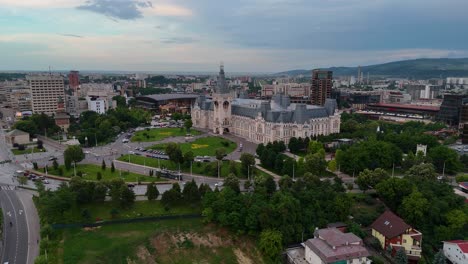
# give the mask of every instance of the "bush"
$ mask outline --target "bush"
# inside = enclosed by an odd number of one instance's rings
[[[372,263],[377,264],[383,264],[385,263],[383,259],[381,257],[377,256],[370,256],[369,259],[372,260]]]
[[[462,175],[460,175],[456,176],[456,181],[457,183],[464,182],[468,182],[468,175],[466,174]]]
[[[97,172],[96,178],[99,182],[102,178],[102,173],[101,172]]]
[[[80,177],[84,176],[83,175],[82,171],[77,171],[76,175]]]
[[[18,150],[23,151],[25,150],[25,146],[23,145],[18,145]]]
[[[64,175],[63,170],[62,168],[58,168],[57,171],[57,172],[59,176],[63,176]]]
[[[18,143],[14,143],[13,146],[14,148],[18,148],[19,146],[19,144]]]
[[[33,166],[34,170],[38,170],[38,166],[37,162],[33,162]]]

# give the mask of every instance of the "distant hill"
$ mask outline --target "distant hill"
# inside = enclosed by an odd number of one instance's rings
[[[418,79],[436,78],[440,77],[444,78],[449,77],[468,77],[468,58],[454,59],[443,58],[439,59],[420,59],[399,61],[367,66],[360,66],[365,78],[368,72],[371,76],[394,77],[398,77]],[[329,68],[321,68],[321,69],[333,71],[333,76],[357,76],[358,71],[358,67],[333,67]],[[294,76],[302,74],[307,75],[311,75],[311,70],[292,70],[274,74],[277,75],[285,75]]]

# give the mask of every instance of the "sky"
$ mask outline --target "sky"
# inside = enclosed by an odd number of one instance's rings
[[[0,0],[0,70],[46,70],[50,67],[57,70],[180,71],[216,71],[222,61],[227,72],[276,72],[295,69],[310,69],[319,67],[367,65],[415,58],[468,57],[468,1],[463,0],[132,0]]]

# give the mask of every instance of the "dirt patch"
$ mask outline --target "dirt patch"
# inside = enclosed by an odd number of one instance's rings
[[[196,246],[203,246],[211,248],[223,246],[228,246],[232,245],[232,243],[231,239],[227,239],[216,235],[217,234],[210,233],[202,235],[198,233],[179,233],[171,236],[171,240],[175,243],[179,243],[184,241],[187,240],[191,240],[195,247]]]
[[[157,262],[155,262],[153,257],[147,249],[147,248],[143,246],[140,246],[137,248],[136,255],[140,261],[141,260],[142,263],[150,264],[154,264]]]
[[[241,250],[237,248],[234,250],[234,254],[236,255],[237,260],[239,264],[253,264],[254,262],[241,251]]]

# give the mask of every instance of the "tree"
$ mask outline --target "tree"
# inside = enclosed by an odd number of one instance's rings
[[[446,258],[443,252],[443,250],[439,250],[435,255],[432,264],[445,264],[447,263]]]
[[[147,196],[148,200],[153,201],[151,200],[156,200],[159,195],[159,191],[154,183],[151,183],[147,185],[147,190],[145,194]]]
[[[120,206],[123,208],[128,208],[132,206],[135,200],[135,193],[131,189],[124,185],[122,186],[121,187],[121,195]]]
[[[446,146],[439,146],[429,149],[428,155],[435,167],[438,173],[442,173],[445,168],[445,173],[454,174],[460,171],[463,166],[462,165],[458,158],[458,155],[456,151]]]
[[[317,141],[310,141],[309,144],[308,148],[308,152],[309,154],[313,154],[318,153],[323,151],[324,153],[324,148],[322,143]]]
[[[283,168],[283,162],[284,158],[283,154],[279,153],[276,157],[274,167],[275,171],[281,173]]]
[[[310,172],[314,175],[318,176],[322,176],[323,173],[326,169],[327,163],[325,159],[325,157],[322,153],[322,151],[312,154],[308,154],[305,158],[305,163],[306,171]]]
[[[111,163],[111,172],[114,173],[115,172],[115,168],[113,160]]]
[[[240,183],[238,178],[233,174],[230,174],[225,178],[224,183],[224,187],[230,188],[237,193],[240,193]]]
[[[99,181],[102,179],[102,173],[101,172],[97,172],[96,178],[98,182]]]
[[[53,166],[54,170],[57,170],[59,166],[59,165],[56,159],[54,159],[53,162]]]
[[[105,171],[106,167],[106,164],[103,158],[102,162],[101,169]]]
[[[250,167],[255,165],[255,158],[252,154],[246,153],[242,153],[240,158],[241,164],[242,175],[246,175],[249,173]],[[262,145],[261,143],[259,146]]]
[[[177,164],[179,164],[183,162],[183,155],[179,145],[175,143],[171,142],[166,145],[165,151],[171,161]]]
[[[259,248],[262,251],[265,256],[271,260],[275,260],[279,259],[281,251],[282,251],[282,242],[283,238],[281,232],[274,230],[269,229],[262,231],[260,235]]]
[[[43,149],[43,141],[41,140],[39,140],[35,143],[37,143],[37,148],[39,149]]]
[[[191,119],[188,119],[184,121],[184,126],[187,132],[190,132],[190,130],[193,125],[193,123]]]
[[[411,194],[403,199],[402,204],[400,209],[401,213],[405,220],[415,225],[417,225],[425,221],[425,216],[429,209],[429,204],[428,200],[424,197],[422,193],[414,189]]]
[[[402,248],[400,248],[396,253],[394,259],[396,264],[407,264],[408,262],[408,258],[406,254],[404,249]]]
[[[406,176],[411,179],[422,180],[435,180],[437,176],[437,174],[433,165],[434,164],[428,163],[422,163],[424,164],[415,165],[410,168],[406,173]]]
[[[76,164],[76,163],[81,161],[85,158],[85,154],[83,152],[81,147],[77,145],[72,145],[74,146],[70,146],[64,151],[64,155],[65,165],[67,169],[70,169],[72,163]]]
[[[26,184],[27,184],[28,179],[27,177],[23,175],[23,176],[18,177],[17,180],[18,178],[18,183],[22,186]]]
[[[284,175],[279,181],[278,183],[281,190],[283,191],[287,191],[291,189],[293,185],[293,182],[290,176],[286,175]]]
[[[195,161],[194,160],[194,153],[192,151],[188,151],[183,155],[183,159],[185,163],[187,166],[188,167],[190,166],[191,162]]]
[[[192,181],[186,183],[182,192],[182,195],[184,199],[186,202],[194,204],[199,202],[201,198],[200,192],[193,178]]]
[[[38,166],[37,162],[33,162],[33,166],[34,170],[38,170],[39,169]]]
[[[231,160],[229,162],[229,173],[232,174],[236,175],[236,176],[238,175],[238,171],[237,164],[235,161]]]
[[[379,183],[384,180],[388,179],[389,177],[388,173],[384,170],[380,168],[376,168],[378,169],[372,170],[366,169],[363,171],[359,173],[359,175],[356,180],[356,183],[362,191],[366,192],[365,191],[371,188],[373,188]]]
[[[117,104],[117,107],[126,107],[126,101],[125,97],[119,95],[112,97],[112,100],[115,100]]]
[[[218,161],[220,161],[225,157],[226,153],[226,149],[222,148],[219,148],[215,150],[215,156]]]

